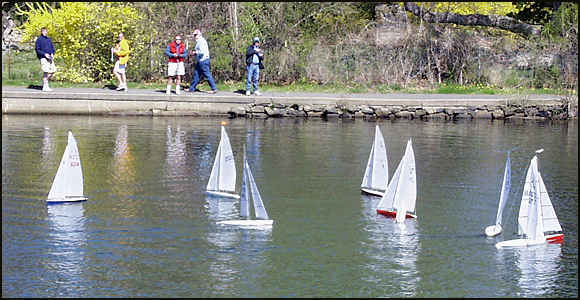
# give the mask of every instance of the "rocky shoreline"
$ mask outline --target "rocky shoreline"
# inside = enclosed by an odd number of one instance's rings
[[[572,106],[569,101],[562,101],[562,104],[548,105],[520,105],[514,104],[489,106],[489,105],[453,107],[419,106],[395,105],[344,105],[340,104],[330,105],[287,104],[279,103],[253,103],[232,107],[228,112],[230,118],[274,118],[287,117],[320,118],[367,119],[371,120],[378,119],[404,119],[437,120],[482,119],[498,120],[515,119],[560,120],[565,120],[577,117],[577,107]]]

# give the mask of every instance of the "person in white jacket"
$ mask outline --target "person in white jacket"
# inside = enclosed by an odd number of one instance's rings
[[[197,86],[200,81],[202,76],[206,78],[212,90],[208,92],[213,94],[217,92],[217,87],[213,78],[210,71],[210,59],[209,48],[207,42],[203,37],[200,30],[196,29],[193,34],[196,40],[196,45],[193,53],[195,56],[197,64],[195,65],[193,80],[188,91],[193,92],[197,91]]]

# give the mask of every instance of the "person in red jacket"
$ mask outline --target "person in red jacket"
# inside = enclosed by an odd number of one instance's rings
[[[174,41],[169,44],[165,52],[169,59],[168,66],[168,80],[166,92],[167,96],[171,94],[172,77],[176,77],[176,94],[179,95],[180,93],[181,76],[185,75],[184,60],[188,56],[188,51],[185,46],[181,39],[181,35],[177,35]]]

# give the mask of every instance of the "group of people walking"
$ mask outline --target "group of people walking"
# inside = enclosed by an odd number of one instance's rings
[[[174,40],[168,45],[164,53],[168,58],[166,95],[170,95],[173,82],[175,82],[175,94],[180,95],[181,78],[186,74],[184,60],[190,55],[194,56],[196,63],[193,74],[193,78],[189,88],[190,92],[198,91],[197,86],[203,78],[207,80],[212,90],[207,92],[214,95],[218,90],[210,69],[210,56],[208,43],[198,28],[193,33],[196,43],[192,52],[188,50],[180,35],[176,35]],[[246,81],[245,94],[249,96],[253,93],[257,96],[261,95],[259,88],[259,77],[260,69],[264,69],[263,61],[264,53],[260,46],[260,39],[255,36],[246,51]],[[56,71],[54,60],[55,50],[46,28],[41,28],[41,34],[37,39],[35,45],[36,54],[40,61],[43,74],[43,84],[42,91],[53,91],[49,86],[49,80]],[[118,81],[116,91],[128,91],[126,76],[126,71],[131,51],[129,45],[123,34],[119,33],[115,44],[111,49],[111,61],[115,61],[113,72]]]

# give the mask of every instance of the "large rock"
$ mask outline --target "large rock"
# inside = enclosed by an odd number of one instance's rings
[[[398,118],[410,119],[414,119],[415,115],[415,113],[410,111],[400,111],[394,114]]]
[[[450,118],[450,116],[443,112],[438,112],[436,113],[425,115],[422,117],[422,119],[427,120],[449,120]]]
[[[493,119],[492,113],[486,110],[476,110],[475,113],[474,118],[479,119]]]
[[[258,105],[251,107],[251,112],[254,113],[265,113],[265,109],[264,106]]]
[[[360,112],[364,114],[371,115],[375,114],[374,113],[374,110],[370,107],[366,105],[361,105],[360,108]]]
[[[283,111],[277,108],[265,107],[264,110],[266,114],[270,117],[278,118],[283,116]]]
[[[308,117],[322,117],[323,113],[322,111],[308,111],[307,114]]]
[[[503,119],[505,118],[505,114],[503,110],[499,109],[495,109],[492,113],[492,118],[495,119]]]
[[[389,118],[390,116],[391,111],[388,108],[380,107],[376,109],[375,110],[375,114],[377,118]]]

